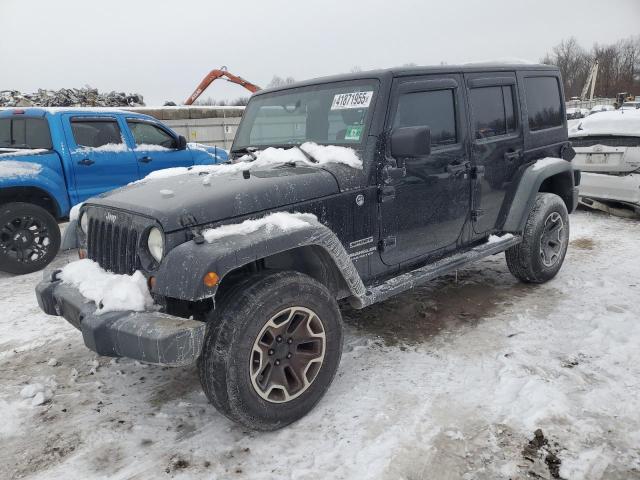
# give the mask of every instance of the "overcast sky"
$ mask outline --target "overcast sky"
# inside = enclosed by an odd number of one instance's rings
[[[148,105],[162,104],[166,99],[181,103],[210,69],[225,65],[233,72],[261,86],[266,86],[274,74],[302,79],[350,71],[355,66],[367,69],[400,65],[411,62],[418,64],[458,63],[501,58],[517,58],[537,61],[561,39],[574,35],[586,48],[595,43],[608,43],[640,33],[640,0],[443,0],[434,1],[384,0],[324,0],[320,2],[271,0],[186,0],[166,2],[147,0],[0,0],[0,90],[9,89],[31,92],[39,88],[53,89],[89,85],[100,89],[142,93]],[[202,97],[233,98],[247,94],[242,87],[216,81]]]

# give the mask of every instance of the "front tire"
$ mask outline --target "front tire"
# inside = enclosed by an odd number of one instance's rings
[[[308,276],[295,272],[279,272],[271,274],[262,274],[243,283],[242,287],[226,297],[209,320],[209,327],[198,366],[203,389],[211,403],[227,417],[249,428],[259,430],[275,430],[294,422],[309,412],[326,392],[337,370],[342,352],[342,320],[336,301],[326,287]]]
[[[0,206],[0,270],[15,274],[25,274],[34,272],[42,269],[54,259],[60,247],[60,230],[54,217],[42,207],[27,203],[15,202]]]
[[[569,240],[569,222],[567,209],[562,199],[557,195],[550,193],[537,193],[534,205],[529,214],[523,234],[523,241],[519,244],[506,250],[505,254],[508,267],[511,273],[517,278],[526,283],[543,283],[553,278],[561,268],[566,254]]]

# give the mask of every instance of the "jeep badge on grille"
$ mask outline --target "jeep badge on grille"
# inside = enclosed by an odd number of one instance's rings
[[[111,213],[107,213],[105,217],[107,221],[112,222],[110,223],[115,223],[117,219],[117,217],[115,214]]]

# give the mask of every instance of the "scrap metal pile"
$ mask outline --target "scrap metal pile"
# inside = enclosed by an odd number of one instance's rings
[[[10,90],[0,91],[0,107],[30,107],[34,106],[45,107],[106,107],[145,106],[142,95],[138,94],[129,94],[122,92],[99,93],[97,89],[86,87],[85,88],[75,89],[45,90],[40,88],[36,93],[26,94]]]

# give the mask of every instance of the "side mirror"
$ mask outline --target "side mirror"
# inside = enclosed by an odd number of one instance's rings
[[[176,142],[176,148],[179,150],[185,150],[187,147],[187,142],[185,137],[181,135],[179,135]]]
[[[417,157],[430,155],[431,149],[431,143],[430,128],[426,126],[419,126],[415,127],[403,127],[394,129],[391,133],[390,142],[391,140],[391,155],[394,157]]]

